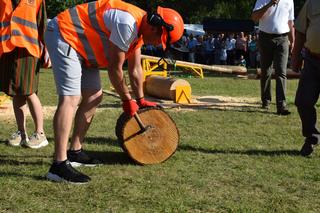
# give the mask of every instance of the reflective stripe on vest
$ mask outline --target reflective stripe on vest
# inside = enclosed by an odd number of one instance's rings
[[[30,37],[25,35],[18,30],[12,30],[11,35],[11,36],[15,36],[22,37],[22,38],[30,43],[34,44],[38,46],[39,46],[39,42],[37,38]]]
[[[10,22],[8,21],[4,21],[6,22],[0,22],[0,28],[2,28],[6,27],[10,25]]]
[[[39,41],[37,21],[37,14],[41,4],[42,4],[42,0],[21,0],[18,5],[13,11],[11,1],[5,1],[7,7],[0,10],[5,12],[1,19],[0,26],[0,42],[1,40],[0,49],[0,55],[3,53],[12,51],[15,47],[19,47],[26,48],[30,54],[36,57],[40,58],[41,54],[41,49]]]
[[[84,47],[84,51],[85,49],[87,59],[91,65],[96,66],[98,65],[98,63],[95,57],[94,52],[87,38],[83,32],[84,32],[84,29],[82,28],[80,20],[75,7],[69,10],[70,15],[74,26],[79,38],[81,42]]]
[[[4,41],[9,40],[10,36],[9,32],[7,33],[9,34],[0,34],[0,42]],[[4,31],[4,29],[1,29],[1,28],[5,28],[9,26],[10,24],[10,22],[8,21],[4,21],[6,22],[0,22],[0,27],[0,32]],[[9,29],[7,30],[9,31]]]
[[[142,18],[145,13],[144,11],[134,6],[118,0],[102,0],[99,1],[82,4],[63,12],[58,15],[58,22],[60,31],[63,38],[85,59],[86,63],[92,66],[103,67],[107,67],[109,57],[108,50],[110,46],[109,36],[110,34],[104,23],[103,16],[104,12],[109,9],[119,9],[130,13],[136,20],[138,27],[140,26]],[[136,48],[129,48],[128,54]],[[140,37],[138,41],[143,40]]]
[[[0,11],[0,57],[3,53],[7,52],[11,52],[14,48],[14,46],[10,41],[10,20],[13,9],[12,10],[12,5],[11,1],[5,0],[0,0],[0,6],[1,4]],[[6,6],[1,6],[4,5]]]
[[[23,26],[28,27],[36,30],[38,29],[37,24],[29,21],[25,19],[15,16],[13,16],[12,19],[12,21],[18,24],[25,25]]]
[[[99,35],[102,43],[105,48],[103,48],[104,52],[105,55],[108,60],[109,57],[109,53],[108,55],[107,49],[109,48],[109,44],[108,39],[104,32],[103,31],[100,27],[97,19],[96,16],[92,17],[93,16],[89,16],[90,22],[91,20],[91,25],[92,25]],[[96,14],[96,4],[92,2],[93,3],[89,3],[89,5],[88,10],[89,14]]]

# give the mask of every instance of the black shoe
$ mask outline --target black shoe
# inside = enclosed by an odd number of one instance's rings
[[[80,184],[84,184],[90,181],[91,180],[90,177],[74,169],[68,160],[58,163],[54,162],[51,166],[49,171],[46,176],[46,178],[52,181],[59,182],[66,181],[71,183]]]
[[[310,155],[311,155],[314,150],[314,149],[317,144],[313,144],[309,142],[305,142],[300,151],[300,154],[305,157],[309,156]]]
[[[96,165],[101,163],[99,160],[92,158],[85,153],[82,149],[78,150],[68,150],[67,153],[67,157],[73,167],[86,166],[92,167],[96,166]]]
[[[278,109],[277,112],[278,115],[290,115],[291,113],[288,109],[284,108],[280,109]]]
[[[269,103],[263,103],[262,105],[262,109],[264,109],[269,110],[270,108],[270,107]]]

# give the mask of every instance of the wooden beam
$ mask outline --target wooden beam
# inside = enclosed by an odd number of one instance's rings
[[[300,73],[298,73],[291,70],[293,69],[287,69],[287,78],[298,78],[300,77]],[[259,69],[261,68],[257,69],[257,77],[260,78],[261,74],[261,69]],[[272,72],[272,76],[273,78],[275,77],[275,73],[274,68]]]
[[[175,62],[176,66],[182,65],[185,66],[190,66],[199,67],[205,70],[210,71],[217,72],[234,74],[245,75],[247,74],[247,70],[245,67],[241,66],[223,65],[207,65],[195,63],[188,62],[184,61],[176,60]],[[150,59],[157,60],[161,59],[159,57],[144,55],[142,55],[142,59]],[[169,59],[168,60],[169,62]]]

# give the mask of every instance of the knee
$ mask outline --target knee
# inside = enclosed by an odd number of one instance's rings
[[[287,77],[286,73],[280,72],[282,73],[276,73],[275,76],[276,79],[283,80],[287,79]]]
[[[304,109],[308,109],[313,108],[316,103],[316,102],[306,97],[307,96],[297,94],[295,100],[295,104],[297,108]]]
[[[80,96],[60,96],[59,99],[59,106],[68,106],[74,108],[76,108],[78,105],[80,101]]]
[[[26,104],[26,102],[28,98],[28,96],[24,95],[16,95],[14,96],[13,97],[13,103],[14,105],[18,105],[20,106]]]
[[[295,99],[295,101],[294,102],[296,107],[299,108],[303,106],[305,104],[302,96],[297,93]]]
[[[93,92],[85,93],[83,94],[81,104],[86,104],[84,105],[90,106],[90,108],[96,107],[102,102],[103,96],[102,90],[97,91],[99,92]]]
[[[39,98],[36,93],[31,93],[33,94],[27,95],[25,97],[28,102],[40,101]]]
[[[98,93],[93,96],[93,100],[92,100],[94,105],[98,106],[102,101],[103,100],[103,96],[102,91]]]
[[[102,90],[100,90],[94,94],[90,97],[91,101],[92,102],[93,102],[98,105],[102,102],[103,96]]]

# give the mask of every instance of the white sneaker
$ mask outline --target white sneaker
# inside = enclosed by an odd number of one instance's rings
[[[17,131],[11,135],[10,139],[8,141],[8,145],[17,147],[18,146],[25,144],[28,140],[28,138],[26,134],[25,133],[18,130],[19,131]],[[24,139],[22,139],[22,136],[24,136]]]
[[[31,136],[28,141],[27,141],[22,145],[26,145],[25,146],[30,148],[37,149],[48,145],[48,142],[46,137],[44,133],[40,133],[34,132]]]

